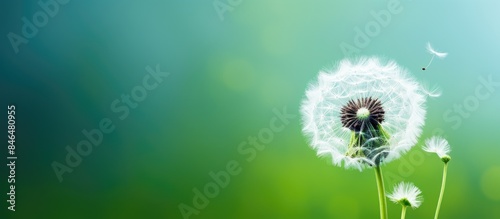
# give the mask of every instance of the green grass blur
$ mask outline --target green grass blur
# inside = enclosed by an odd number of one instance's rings
[[[225,13],[221,21],[212,1],[70,1],[26,44],[22,44],[17,55],[6,37],[1,38],[1,86],[2,104],[15,103],[18,109],[17,148],[20,157],[17,169],[17,210],[14,215],[2,206],[2,218],[182,218],[178,207],[182,203],[193,206],[193,188],[202,189],[213,180],[208,173],[225,169],[228,161],[236,160],[242,169],[198,214],[189,218],[287,219],[300,218],[378,218],[378,203],[374,173],[371,169],[362,172],[334,167],[328,160],[317,158],[301,132],[301,122],[298,109],[308,83],[315,80],[319,70],[330,67],[345,56],[340,47],[342,41],[355,46],[356,26],[364,31],[366,25],[377,20],[369,13],[388,9],[388,1],[325,1],[245,0]],[[442,132],[452,146],[447,188],[439,218],[500,218],[500,175],[499,148],[495,137],[499,133],[500,87],[481,88],[489,96],[478,99],[476,93],[482,78],[500,82],[500,67],[495,59],[500,56],[500,29],[497,9],[500,4],[492,1],[467,2],[400,1],[398,14],[392,14],[389,22],[378,31],[363,48],[359,48],[359,55],[377,55],[393,59],[410,70],[419,81],[439,85],[443,91],[442,97],[429,100],[426,124],[420,142],[404,157],[383,167],[386,178],[386,189],[391,191],[394,183],[401,180],[414,182],[423,192],[424,202],[420,209],[408,210],[407,218],[432,218],[440,189],[442,165],[437,156],[421,153],[423,139]],[[116,127],[114,132],[104,135],[102,143],[59,183],[51,165],[53,161],[64,162],[67,145],[72,147],[85,138],[81,130],[96,129],[102,118],[110,118]],[[147,66],[157,66],[171,74],[122,120],[110,108],[111,103],[142,83]],[[269,126],[274,109],[283,110],[296,115],[249,163],[249,155],[238,152],[239,145]],[[41,8],[34,1],[2,3],[2,33],[21,33],[23,15],[30,18]],[[419,70],[431,59],[424,47],[428,41],[449,55],[445,60],[436,59],[426,71]],[[399,217],[401,207],[389,202],[389,217]],[[0,192],[6,190],[3,178],[8,170],[3,166]],[[454,111],[457,104],[466,106],[463,114]]]

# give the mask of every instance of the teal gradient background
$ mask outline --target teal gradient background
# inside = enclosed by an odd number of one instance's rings
[[[373,170],[357,171],[335,167],[326,159],[317,158],[301,131],[299,108],[308,84],[315,79],[319,70],[331,67],[346,56],[339,46],[344,42],[355,46],[356,28],[365,29],[366,24],[377,20],[369,13],[388,9],[388,1],[327,1],[243,0],[220,18],[212,1],[90,1],[70,1],[59,9],[27,44],[21,44],[16,54],[7,36],[11,32],[21,35],[24,17],[31,19],[40,8],[36,1],[3,1],[1,8],[0,68],[1,130],[6,131],[6,104],[15,104],[17,118],[16,213],[7,210],[7,147],[1,149],[0,167],[1,218],[182,218],[179,204],[193,205],[194,189],[201,189],[213,180],[208,173],[224,170],[228,162],[237,161],[241,169],[198,214],[188,218],[287,218],[378,218],[378,202]],[[412,1],[400,0],[400,13],[392,14],[390,20],[356,55],[375,55],[393,59],[413,73],[419,81],[442,88],[443,96],[429,100],[426,123],[419,143],[405,156],[384,166],[387,191],[399,180],[414,182],[423,192],[424,202],[420,208],[408,211],[407,218],[431,218],[435,210],[441,179],[442,164],[436,156],[420,152],[424,139],[438,133],[446,136],[453,149],[446,191],[440,218],[500,218],[500,169],[498,140],[500,117],[500,86],[481,90],[489,95],[480,100],[475,97],[482,78],[500,82],[500,46],[499,3],[495,1]],[[73,148],[85,138],[81,131],[96,129],[103,118],[110,118],[115,127],[88,156],[59,182],[51,165],[54,161],[63,163],[69,146]],[[171,74],[154,89],[122,121],[111,108],[112,102],[141,85],[148,66],[157,67]],[[266,128],[275,116],[274,110],[284,110],[295,116],[249,163],[249,155],[238,152],[239,145]],[[431,59],[425,48],[427,41],[448,54],[448,58],[435,60],[427,71],[419,70]],[[478,104],[463,115],[454,112],[454,104],[469,104],[476,99]],[[399,219],[400,207],[389,202],[389,217]]]

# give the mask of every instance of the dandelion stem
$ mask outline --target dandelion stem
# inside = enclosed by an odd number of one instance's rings
[[[407,206],[406,205],[402,205],[402,208],[401,219],[405,219],[406,212]]]
[[[380,214],[380,218],[382,219],[386,219],[388,218],[387,213],[387,204],[386,199],[385,190],[382,173],[380,168],[381,167],[377,165],[375,168],[376,179],[377,183],[378,193],[379,198]]]
[[[440,195],[438,201],[436,210],[434,219],[438,219],[438,217],[442,201],[445,189],[446,180],[447,174],[447,169],[448,165],[446,162],[444,165],[443,171],[443,175],[441,188]]]

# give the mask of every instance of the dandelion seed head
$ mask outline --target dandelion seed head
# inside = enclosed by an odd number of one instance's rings
[[[421,190],[414,185],[415,184],[402,182],[398,184],[395,187],[393,192],[387,195],[388,198],[395,203],[403,205],[408,207],[417,208],[422,204],[423,200],[422,196],[421,195]]]
[[[309,138],[311,147],[316,150],[319,156],[327,156],[331,158],[334,165],[362,170],[367,167],[378,165],[382,161],[386,163],[398,158],[409,150],[417,141],[421,133],[426,112],[425,105],[427,95],[420,84],[403,68],[399,66],[393,61],[384,62],[375,57],[369,57],[356,60],[343,59],[333,70],[324,70],[320,72],[316,81],[309,85],[300,109],[303,123],[303,131]],[[355,148],[352,144],[353,138],[359,143]]]
[[[447,140],[439,136],[433,136],[425,141],[425,146],[424,144],[423,150],[430,153],[436,153],[446,164],[451,158],[449,155],[450,151],[451,153],[451,148]]]

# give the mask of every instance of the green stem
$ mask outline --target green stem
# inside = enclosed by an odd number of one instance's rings
[[[442,201],[445,189],[446,180],[447,172],[447,168],[448,164],[446,162],[444,165],[443,171],[443,175],[441,189],[440,194],[437,205],[437,209],[436,210],[434,219],[438,219],[438,217]]]
[[[402,210],[401,219],[405,219],[406,212],[407,206],[403,205],[402,208]]]
[[[387,205],[386,201],[385,190],[382,173],[380,167],[381,166],[376,166],[375,169],[376,178],[378,191],[379,200],[380,212],[380,218],[383,219],[387,219]]]

